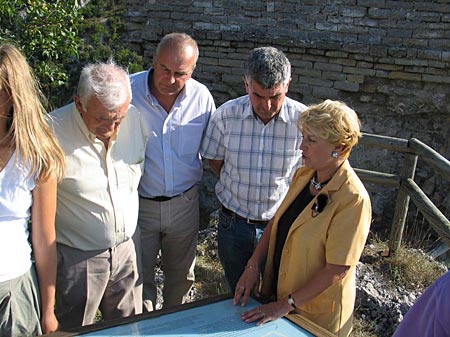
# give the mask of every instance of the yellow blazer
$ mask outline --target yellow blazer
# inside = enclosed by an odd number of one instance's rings
[[[356,289],[355,284],[355,267],[362,253],[370,227],[371,219],[371,205],[368,193],[349,163],[345,161],[325,187],[318,194],[325,194],[328,199],[327,204],[321,213],[312,212],[312,207],[316,203],[317,195],[299,215],[293,223],[288,233],[282,252],[277,289],[277,298],[282,298],[303,287],[310,278],[328,263],[333,264],[350,266],[350,270],[342,280],[335,283],[315,298],[294,312],[303,316],[339,336],[347,336],[351,330]],[[273,260],[278,223],[279,219],[306,185],[310,183],[314,171],[305,167],[300,167],[296,172],[287,194],[275,215],[270,240],[262,288],[262,292],[267,296],[272,296]]]

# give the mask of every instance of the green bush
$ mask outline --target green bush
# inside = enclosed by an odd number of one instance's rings
[[[10,42],[17,46],[27,58],[42,86],[44,94],[50,98],[64,88],[68,79],[66,68],[67,64],[72,63],[77,59],[80,40],[77,28],[82,20],[75,2],[66,1],[18,0],[13,1],[7,0],[0,0],[0,43]]]
[[[122,18],[125,11],[124,1],[104,0],[92,0],[84,7],[79,7],[76,0],[72,1],[64,0],[0,0],[0,43],[9,42],[17,46],[27,58],[41,84],[44,93],[47,97],[52,107],[58,107],[68,103],[72,96],[78,80],[81,67],[88,62],[104,61],[112,57],[118,64],[128,68],[130,73],[142,70],[142,57],[131,51],[122,42],[121,36],[125,33],[124,24]]]

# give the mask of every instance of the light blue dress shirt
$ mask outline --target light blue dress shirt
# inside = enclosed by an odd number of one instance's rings
[[[140,181],[139,192],[141,196],[149,198],[157,196],[174,196],[180,194],[190,188],[201,180],[203,171],[201,158],[199,154],[199,148],[211,114],[215,109],[215,104],[212,96],[207,87],[192,78],[187,81],[184,88],[179,94],[170,112],[166,112],[151,93],[149,87],[149,77],[152,69],[130,75],[132,90],[132,103],[140,112],[148,129],[148,138],[144,168],[144,174]]]

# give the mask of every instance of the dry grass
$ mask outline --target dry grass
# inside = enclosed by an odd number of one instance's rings
[[[228,286],[227,286],[223,270],[218,258],[216,246],[212,250],[208,243],[200,243],[197,247],[197,258],[195,268],[196,281],[194,285],[196,292],[196,300],[219,295],[224,294],[228,292]]]

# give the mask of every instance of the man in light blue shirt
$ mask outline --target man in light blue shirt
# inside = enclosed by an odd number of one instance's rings
[[[199,206],[197,185],[201,179],[203,170],[199,149],[211,112],[215,110],[213,98],[206,86],[191,78],[198,58],[198,45],[189,35],[181,33],[172,33],[163,37],[158,46],[150,70],[131,75],[133,98],[132,103],[141,113],[149,129],[144,171],[139,187],[140,200],[138,226],[140,230],[140,242],[142,249],[143,291],[143,300],[144,310],[150,311],[156,308],[156,299],[155,268],[159,249],[161,252],[164,277],[163,299],[165,307],[180,304],[194,282],[194,269],[199,222]]]
[[[294,172],[299,167],[301,135],[296,125],[297,116],[307,107],[301,103],[286,97],[290,82],[290,62],[282,52],[272,47],[262,47],[251,50],[245,68],[244,83],[248,95],[227,102],[217,109],[211,118],[202,145],[202,155],[207,158],[211,167],[219,177],[215,190],[222,207],[219,214],[218,235],[218,251],[228,284],[232,293],[254,249],[268,222],[272,217],[286,194]]]

